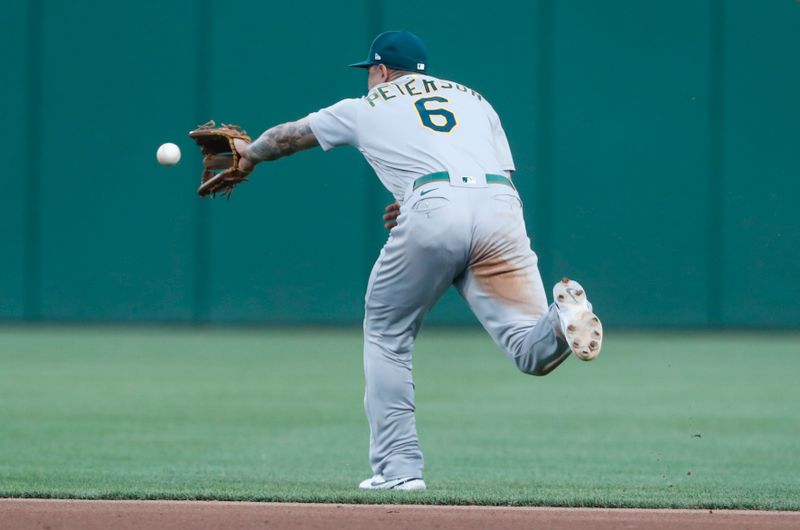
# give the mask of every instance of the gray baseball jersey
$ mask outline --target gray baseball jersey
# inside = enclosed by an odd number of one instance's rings
[[[416,429],[411,353],[415,339],[427,312],[453,284],[490,335],[522,372],[540,375],[550,372],[570,354],[569,348],[556,332],[559,320],[555,307],[548,304],[522,216],[522,203],[509,177],[514,166],[506,137],[495,111],[481,95],[460,84],[415,73],[375,87],[362,99],[348,99],[309,115],[310,126],[323,150],[342,145],[357,146],[401,205],[399,218],[371,272],[366,294],[364,328],[365,409],[370,426],[370,462],[374,473],[388,480],[422,476],[423,460]]]
[[[374,87],[362,98],[345,99],[331,106],[309,115],[310,126],[320,145],[325,151],[338,146],[355,146],[363,154],[387,189],[400,201],[409,183],[420,176],[441,171],[464,175],[501,174],[515,169],[507,139],[496,112],[483,96],[464,85],[419,74],[411,74]]]

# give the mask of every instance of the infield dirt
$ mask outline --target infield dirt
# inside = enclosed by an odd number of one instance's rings
[[[183,529],[204,530],[228,528],[310,530],[322,529],[387,530],[411,528],[423,529],[432,528],[447,530],[547,528],[551,530],[569,530],[583,528],[604,530],[619,529],[661,529],[683,528],[720,530],[734,528],[769,530],[800,528],[800,512],[779,512],[715,510],[659,510],[450,506],[265,503],[191,501],[105,501],[26,499],[0,499],[0,527],[4,530],[32,529],[51,530],[105,530],[111,528],[118,530],[138,529],[161,530]]]

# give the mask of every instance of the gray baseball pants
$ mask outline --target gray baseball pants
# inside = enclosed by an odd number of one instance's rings
[[[397,221],[371,272],[366,295],[364,327],[365,409],[370,427],[370,461],[374,474],[381,474],[387,479],[422,476],[423,462],[415,424],[414,384],[412,377],[412,350],[416,336],[428,311],[451,285],[455,287],[495,342],[514,362],[523,373],[544,376],[565,360],[571,351],[557,332],[558,318],[554,305],[549,307],[537,265],[537,255],[531,250],[524,223],[521,202],[515,188],[501,184],[487,184],[481,175],[475,183],[464,185],[452,177],[450,182],[430,182],[415,190],[409,185]]]

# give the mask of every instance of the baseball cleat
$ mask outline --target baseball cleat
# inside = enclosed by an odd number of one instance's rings
[[[602,345],[603,330],[601,321],[591,310],[585,291],[578,282],[565,278],[556,284],[553,290],[554,300],[557,308],[562,332],[564,337],[574,354],[580,359],[586,361],[592,360],[599,355]]]
[[[412,491],[420,491],[426,489],[426,484],[421,478],[415,477],[409,477],[389,480],[385,480],[382,475],[376,475],[371,478],[364,480],[359,484],[359,488],[365,490],[389,490]]]

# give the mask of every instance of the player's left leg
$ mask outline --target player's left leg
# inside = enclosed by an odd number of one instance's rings
[[[405,489],[412,486],[422,486],[423,457],[419,445],[415,420],[414,383],[412,377],[412,351],[416,336],[428,311],[450,285],[465,263],[469,241],[469,226],[458,217],[462,214],[444,196],[422,199],[415,194],[408,200],[398,221],[372,270],[365,299],[364,335],[365,409],[370,427],[370,461],[375,477],[360,484],[363,489]],[[415,204],[426,207],[414,208]]]

